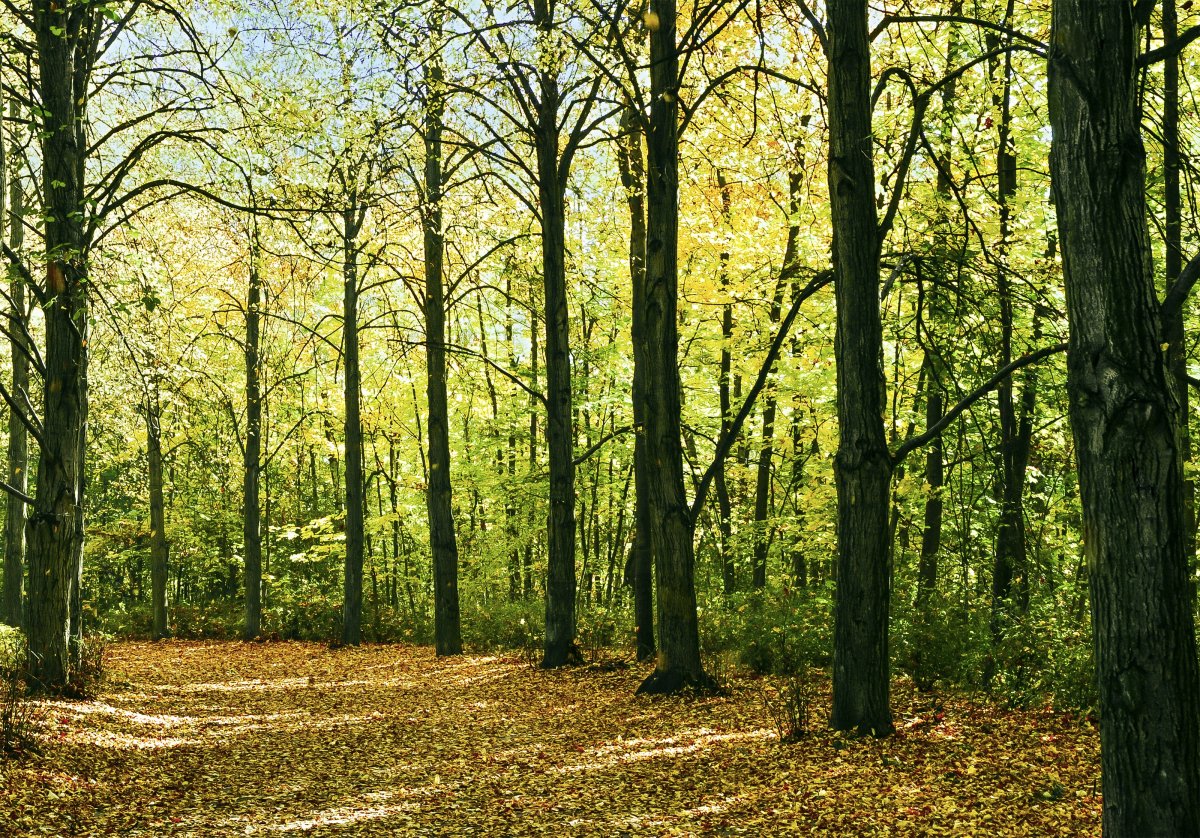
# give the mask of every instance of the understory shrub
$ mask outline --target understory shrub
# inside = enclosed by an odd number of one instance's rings
[[[544,603],[539,599],[495,602],[464,608],[462,615],[462,629],[464,644],[472,648],[484,651],[510,650],[535,651],[540,655],[545,629]]]
[[[28,696],[26,677],[28,650],[25,637],[20,630],[0,624],[0,757],[16,757],[36,751],[34,729],[38,713],[37,706]]]
[[[724,654],[733,653],[741,665],[758,674],[795,675],[812,666],[825,667],[831,663],[832,637],[832,596],[826,586],[796,589],[783,585],[770,585],[764,590],[736,594],[727,601],[717,601],[705,607],[700,623],[702,652],[709,661],[720,662]]]

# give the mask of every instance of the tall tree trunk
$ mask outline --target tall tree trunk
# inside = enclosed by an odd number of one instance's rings
[[[998,387],[1000,430],[1000,511],[993,571],[991,632],[995,640],[1003,635],[1006,610],[1010,617],[1024,613],[1028,604],[1027,552],[1023,503],[1029,440],[1021,436],[1012,376],[1005,378]],[[998,112],[997,192],[1000,240],[998,244],[997,294],[1000,311],[1001,349],[998,365],[1004,367],[1012,361],[1012,342],[1014,327],[1014,298],[1011,274],[1007,265],[1011,232],[1011,200],[1016,192],[1017,161],[1012,137],[1010,111],[1012,72],[1011,51],[990,62],[989,72],[994,90],[992,102]],[[1015,0],[1008,0],[1003,22],[1006,27],[1011,23]],[[988,36],[988,46],[991,51],[1002,45],[1000,36]]]
[[[881,364],[882,332],[879,304],[879,232],[876,215],[872,143],[869,44],[866,0],[828,0],[829,65],[828,70],[830,138],[829,179],[837,317],[835,344],[838,395],[839,447],[835,461],[838,507],[838,548],[835,610],[832,724],[835,728],[882,736],[892,732],[888,646],[890,574],[888,563],[888,526],[890,462],[883,425],[884,382]]]
[[[924,615],[931,593],[936,589],[942,536],[944,510],[943,489],[945,482],[943,438],[939,434],[927,444],[924,473],[927,494],[923,511],[922,537],[918,566],[916,605],[919,613]],[[952,200],[953,183],[951,174],[954,122],[956,113],[957,85],[953,77],[943,88],[941,97],[942,113],[943,145],[936,183],[939,204],[934,235],[939,239],[948,238],[949,224],[946,209]],[[925,386],[925,428],[931,428],[943,419],[945,407],[943,363],[938,346],[925,346],[922,376]],[[936,282],[925,294],[924,317],[939,322],[943,316],[943,292]],[[947,47],[947,73],[953,72],[959,59],[957,29],[952,26]],[[948,10],[950,15],[962,15],[962,0],[953,0]]]
[[[89,9],[40,0],[33,3],[39,71],[46,253],[45,374],[41,445],[35,504],[26,526],[30,573],[28,628],[31,678],[40,688],[55,691],[66,688],[70,674],[71,597],[76,586],[78,549],[82,544],[83,438],[87,404],[88,249],[84,228],[84,189],[86,84],[77,92],[78,73],[86,73],[88,58],[77,54],[83,47],[81,30],[91,13]]]
[[[443,74],[439,51],[434,53],[427,67],[427,96],[425,126],[424,208],[422,213],[426,292],[425,297],[429,470],[426,495],[434,580],[435,650],[438,655],[456,655],[462,652],[458,581],[459,556],[453,516],[450,468],[449,428],[446,376],[444,258],[442,158],[442,138],[444,105]],[[439,20],[433,23],[433,36],[441,47],[441,25]]]
[[[645,307],[646,362],[645,416],[654,562],[657,583],[658,653],[656,668],[638,688],[638,693],[674,693],[687,686],[710,687],[713,680],[704,673],[701,663],[694,572],[693,525],[684,488],[681,431],[681,399],[678,357],[677,289],[678,275],[678,61],[676,0],[652,0],[650,7],[650,107],[647,167],[647,257]]]
[[[1187,535],[1174,383],[1162,345],[1160,306],[1155,294],[1144,187],[1144,154],[1137,101],[1139,27],[1146,24],[1152,5],[1124,0],[1054,0],[1049,67],[1049,101],[1053,140],[1051,172],[1064,266],[1070,334],[1067,381],[1080,484],[1101,717],[1101,747],[1105,836],[1200,835],[1200,710],[1192,586],[1188,579]]]
[[[767,563],[770,541],[768,526],[771,511],[770,494],[774,453],[774,430],[777,408],[777,396],[773,386],[769,386],[764,394],[761,439],[756,465],[754,550],[752,570],[752,586],[759,591],[765,587],[767,576]],[[788,285],[793,282],[797,264],[799,227],[797,223],[800,201],[801,174],[792,171],[789,175],[789,215],[784,257],[769,310],[769,317],[773,331],[778,327],[782,313],[782,305]]]
[[[365,498],[364,493],[362,424],[361,419],[361,376],[359,354],[358,315],[358,236],[363,220],[363,211],[352,197],[351,207],[342,213],[343,285],[344,436],[345,456],[345,553],[341,642],[346,645],[358,645],[361,641],[363,592]]]
[[[940,434],[929,441],[926,451],[924,477],[928,494],[924,505],[921,549],[918,564],[918,579],[916,604],[919,611],[923,611],[936,585],[938,573],[938,555],[940,551],[944,505],[942,493],[945,481],[944,468],[944,447]],[[936,356],[927,350],[923,362],[925,366],[925,428],[931,428],[940,422],[944,414],[944,406],[942,385],[937,372]]]
[[[9,493],[6,498],[5,552],[3,581],[4,593],[0,618],[13,627],[23,624],[23,590],[25,555],[25,501]],[[14,268],[9,269],[9,289],[11,308],[8,314],[12,380],[12,393],[20,398],[29,391],[29,360],[26,354],[28,348],[22,342],[27,333],[26,291],[24,282]],[[16,162],[16,140],[14,135],[12,160],[3,159],[3,138],[0,136],[0,204],[7,193],[7,210],[0,214],[6,216],[9,246],[15,254],[22,250],[24,238],[24,196]],[[10,487],[23,494],[28,487],[28,434],[24,424],[16,413],[9,410],[7,480]],[[14,132],[20,113],[16,100],[9,103],[9,121]],[[3,182],[6,175],[12,177],[6,189]]]
[[[731,431],[733,420],[730,388],[731,384],[733,329],[733,301],[731,296],[729,270],[730,252],[726,246],[719,255],[719,272],[722,295],[722,338],[718,387],[721,422],[721,438],[726,438]],[[714,483],[718,504],[720,542],[719,546],[723,593],[728,599],[736,590],[736,581],[732,542],[732,507],[726,472],[726,457],[720,457],[716,463]],[[724,171],[718,167],[716,174],[720,194],[722,218],[727,228],[725,234],[732,237],[732,195]]]
[[[1164,61],[1164,77],[1163,144],[1164,148],[1165,286],[1169,289],[1181,273],[1183,262],[1181,236],[1182,201],[1180,179],[1179,55],[1173,54]],[[1187,350],[1184,320],[1184,306],[1179,306],[1164,322],[1164,341],[1168,343],[1168,362],[1177,382],[1176,389],[1181,419],[1179,423],[1180,449],[1184,464],[1184,498],[1187,556],[1195,557],[1196,548],[1195,484],[1188,476],[1192,450],[1189,420],[1190,389],[1187,383]],[[1178,36],[1178,20],[1176,0],[1162,0],[1163,43],[1172,43]]]
[[[549,466],[548,565],[546,595],[546,624],[543,668],[557,667],[569,663],[575,643],[575,476],[572,413],[570,335],[565,272],[565,168],[560,165],[559,90],[555,67],[540,70],[540,96],[538,102],[538,124],[535,138],[541,222],[544,299],[546,318],[547,438]],[[534,0],[535,22],[547,38],[553,30],[553,0]]]
[[[148,383],[144,407],[147,430],[147,443],[151,540],[152,618],[152,635],[155,640],[169,636],[167,613],[168,548],[165,527],[164,477],[161,438],[161,405],[156,383]]]
[[[631,338],[634,362],[632,389],[632,406],[635,431],[634,448],[635,519],[628,577],[633,587],[637,660],[644,661],[654,658],[656,651],[654,628],[652,526],[649,483],[650,475],[645,428],[646,368],[649,358],[645,327],[646,305],[646,180],[642,145],[643,133],[640,117],[628,101],[622,111],[621,124],[622,139],[618,147],[618,161],[630,216],[629,249],[629,267],[631,283]]]
[[[251,220],[250,262],[247,292],[246,327],[244,350],[246,412],[246,432],[243,450],[243,505],[244,599],[245,609],[242,637],[248,641],[259,636],[261,624],[262,555],[260,489],[262,412],[263,402],[260,377],[260,331],[263,299],[257,221]]]

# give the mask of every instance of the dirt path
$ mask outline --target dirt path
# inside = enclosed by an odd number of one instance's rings
[[[48,702],[43,709],[42,755],[17,764],[0,761],[0,835],[204,836],[286,834],[421,836],[582,835],[1099,835],[1097,742],[1093,729],[1049,713],[1010,713],[957,701],[935,711],[927,698],[902,691],[895,701],[899,734],[886,742],[851,741],[823,729],[794,745],[780,746],[754,680],[736,682],[729,697],[698,700],[633,697],[644,669],[537,671],[514,659],[478,656],[438,661],[427,648],[379,647],[333,651],[317,644],[117,643],[108,654],[112,684],[93,702]],[[815,715],[827,713],[827,695],[816,696]]]

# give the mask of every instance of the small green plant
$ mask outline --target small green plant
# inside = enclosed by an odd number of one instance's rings
[[[0,756],[16,757],[37,751],[34,731],[38,715],[38,705],[29,699],[26,678],[28,650],[24,635],[19,630],[0,624]]]
[[[83,642],[77,665],[72,668],[64,694],[74,698],[92,698],[106,678],[106,659],[108,651],[109,639],[103,635],[94,635],[86,638]]]
[[[809,731],[813,693],[811,679],[808,673],[801,671],[783,678],[775,688],[760,684],[760,700],[776,730],[780,744],[793,743],[803,738]]]

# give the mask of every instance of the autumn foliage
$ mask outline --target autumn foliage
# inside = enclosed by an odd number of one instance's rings
[[[174,642],[117,644],[110,652],[108,685],[94,700],[41,702],[40,755],[0,763],[0,835],[249,835],[303,832],[325,835],[968,835],[1093,835],[1099,833],[1098,740],[1090,722],[1050,711],[1008,711],[971,698],[916,693],[904,680],[896,685],[897,735],[887,740],[853,739],[828,730],[828,681],[819,674],[812,678],[813,730],[792,744],[781,744],[763,701],[781,686],[770,679],[731,677],[726,696],[688,699],[634,697],[633,690],[649,669],[614,660],[556,673],[539,670],[516,658],[479,656],[437,660],[428,647],[380,646],[334,650],[315,644]]]

